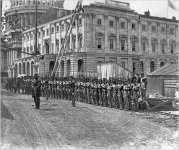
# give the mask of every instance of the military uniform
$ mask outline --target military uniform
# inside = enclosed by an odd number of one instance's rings
[[[37,79],[35,79],[32,85],[33,93],[32,91],[32,96],[34,99],[35,104],[37,109],[41,108],[40,107],[40,103],[41,89],[41,81]]]

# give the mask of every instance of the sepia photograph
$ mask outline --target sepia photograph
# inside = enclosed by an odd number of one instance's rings
[[[179,106],[179,68],[178,64],[179,50],[179,0],[173,0],[0,0],[1,27],[0,32],[0,69],[1,73],[0,80],[1,117],[0,122],[0,142],[0,150],[179,150],[179,132],[178,128]]]

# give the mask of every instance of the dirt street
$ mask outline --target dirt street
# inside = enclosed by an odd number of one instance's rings
[[[83,150],[87,149],[104,150],[102,149],[117,150],[138,150],[142,149],[149,150],[173,150],[178,149],[177,140],[178,136],[177,127],[177,116],[170,117],[170,121],[167,122],[167,115],[150,113],[137,113],[115,109],[92,105],[84,103],[76,102],[76,107],[71,107],[71,101],[66,100],[52,99],[49,101],[45,101],[45,98],[41,97],[41,106],[40,110],[35,109],[33,100],[30,95],[15,94],[5,90],[1,90],[2,99],[1,108],[1,150],[7,150],[11,149],[24,150],[36,149],[43,150],[55,150],[60,149],[69,150]],[[161,123],[161,117],[165,121]]]

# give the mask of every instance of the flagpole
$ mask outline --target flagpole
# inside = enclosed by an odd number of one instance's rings
[[[169,3],[168,0],[167,1],[167,19],[168,17],[168,7]]]

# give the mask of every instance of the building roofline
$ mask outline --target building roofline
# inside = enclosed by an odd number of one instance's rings
[[[73,14],[71,13],[67,15],[56,19],[46,23],[41,24],[37,26],[38,29],[42,27],[47,24],[56,23],[58,21],[64,21],[62,20],[67,19]],[[31,27],[33,28],[30,28],[22,32],[22,34],[27,33],[27,32],[35,30],[35,27]]]
[[[139,17],[150,19],[154,19],[164,21],[172,22],[179,23],[179,21],[177,20],[167,18],[163,17],[154,16],[150,16],[141,14],[139,14]]]
[[[126,12],[127,11],[128,12],[135,13],[135,10],[133,10],[129,8],[125,8],[118,6],[117,7],[110,5],[103,4],[99,4],[95,3],[96,4],[85,5],[82,7],[87,8],[94,8],[94,7],[99,8],[103,8],[107,9],[105,8],[109,9],[118,10]]]

